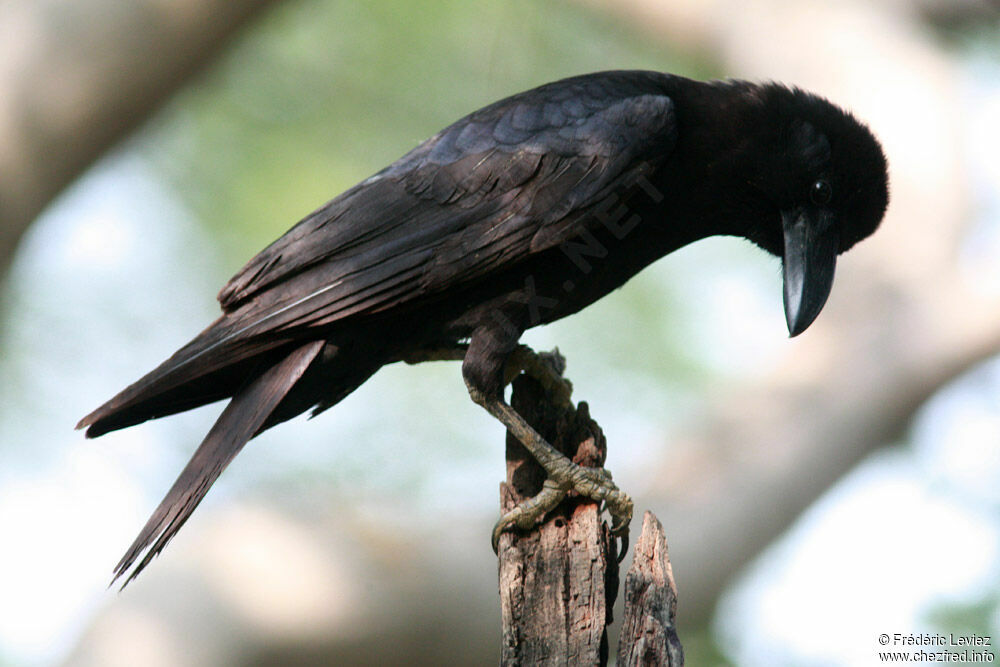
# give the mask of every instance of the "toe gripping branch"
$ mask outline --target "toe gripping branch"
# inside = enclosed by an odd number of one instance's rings
[[[562,376],[566,363],[558,350],[538,354],[526,345],[518,345],[508,358],[503,384],[513,384],[511,404],[486,396],[474,386],[467,385],[471,398],[507,427],[507,482],[502,489],[504,513],[493,529],[492,542],[494,552],[498,551],[501,534],[515,528],[529,531],[559,506],[566,496],[588,498],[603,505],[612,516],[611,532],[622,540],[619,556],[623,557],[627,549],[629,524],[633,514],[633,501],[613,483],[610,472],[603,468],[606,455],[606,441],[598,424],[590,417],[588,404],[581,402],[575,407],[571,399],[572,384]],[[463,360],[468,345],[447,345],[413,351],[399,359],[411,364],[442,360]]]
[[[557,509],[565,497],[588,498],[602,504],[612,516],[611,532],[622,539],[620,558],[627,549],[628,526],[633,512],[633,502],[612,481],[610,473],[602,467],[606,456],[606,441],[598,424],[590,417],[588,405],[584,402],[575,407],[571,399],[572,385],[562,377],[566,362],[556,349],[549,353],[537,353],[522,344],[512,353],[506,369],[505,381],[513,384],[511,404],[472,397],[508,427],[507,448],[507,482],[502,491],[505,512],[493,530],[493,547],[496,552],[502,533],[515,528],[529,530]]]

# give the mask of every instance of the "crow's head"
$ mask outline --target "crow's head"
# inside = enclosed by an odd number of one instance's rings
[[[738,173],[748,190],[744,195],[754,200],[754,208],[762,212],[747,237],[783,260],[785,313],[789,332],[794,337],[806,329],[820,312],[830,292],[837,256],[874,232],[883,217],[888,201],[887,161],[877,140],[860,121],[826,100],[799,90],[771,84],[745,89],[753,97],[755,112],[738,151]]]

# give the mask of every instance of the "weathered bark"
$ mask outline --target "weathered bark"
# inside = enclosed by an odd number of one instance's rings
[[[666,538],[661,522],[648,510],[644,516],[642,531],[635,547],[633,562],[625,578],[624,613],[617,654],[617,666],[649,665],[672,667],[682,667],[684,663],[683,650],[676,631],[677,591],[669,558]]]
[[[50,200],[106,150],[145,119],[219,52],[236,30],[276,0],[190,0],[174,3],[152,0],[37,0],[0,3],[0,147],[0,276],[6,271],[22,233]]]
[[[553,510],[540,526],[526,533],[504,533],[499,548],[499,575],[503,630],[501,663],[505,665],[606,665],[608,654],[607,628],[618,586],[617,544],[606,523],[600,520],[596,502],[569,497]],[[551,402],[538,382],[522,374],[513,384],[512,406],[551,444],[581,465],[602,466],[605,456],[605,441],[599,426],[590,418],[586,403],[580,403],[574,413],[563,412]],[[518,441],[507,434],[507,482],[501,486],[501,511],[508,512],[518,503],[535,495],[541,488],[545,473]],[[544,355],[561,373],[563,361],[557,355]]]

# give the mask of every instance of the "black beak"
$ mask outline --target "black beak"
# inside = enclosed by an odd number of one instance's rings
[[[788,330],[792,338],[801,333],[812,323],[822,309],[829,295],[833,280],[839,243],[832,215],[826,211],[815,212],[802,209],[782,213],[784,236],[783,275],[784,285],[784,306]]]

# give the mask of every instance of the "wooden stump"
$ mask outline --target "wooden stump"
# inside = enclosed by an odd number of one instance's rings
[[[590,500],[568,497],[547,516],[541,525],[530,532],[505,532],[499,546],[499,574],[503,627],[501,665],[606,665],[608,654],[607,628],[618,587],[617,545],[606,523],[600,520],[597,504]],[[605,455],[605,442],[599,426],[590,418],[586,403],[581,403],[573,413],[558,409],[535,379],[522,375],[513,382],[512,406],[548,441],[580,465],[602,466]],[[507,434],[507,482],[501,485],[501,508],[505,513],[540,490],[546,474],[519,442]],[[563,361],[556,353],[543,356],[561,373]]]
[[[653,514],[647,511],[644,515],[642,532],[635,546],[635,555],[625,580],[625,608],[617,655],[617,666],[629,666],[640,665],[682,667],[684,660],[682,647],[676,632],[675,621],[677,606],[677,595],[663,527]]]
[[[609,653],[607,632],[619,583],[617,541],[601,518],[596,502],[569,495],[534,530],[503,533],[499,543],[499,583],[503,624],[501,665],[607,665]],[[674,626],[677,598],[663,528],[653,514],[646,512],[634,559],[626,580],[625,619],[619,642],[616,664],[683,666],[683,652]],[[602,467],[606,454],[606,442],[600,427],[590,417],[587,403],[581,402],[573,411],[560,408],[537,381],[523,374],[514,380],[511,404],[546,440],[581,466]],[[501,485],[501,510],[505,513],[540,491],[546,474],[516,438],[507,434],[507,481]],[[566,364],[557,351],[540,355],[561,375]]]

